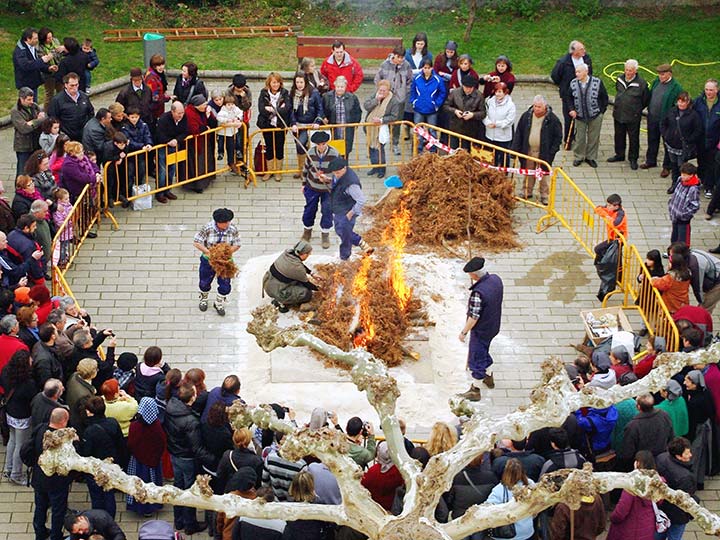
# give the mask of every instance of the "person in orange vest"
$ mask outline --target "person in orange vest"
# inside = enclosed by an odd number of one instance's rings
[[[607,197],[606,206],[597,206],[594,211],[603,217],[607,217],[611,222],[607,224],[608,238],[611,241],[617,238],[617,231],[627,240],[628,234],[627,221],[627,217],[622,206],[622,200],[619,194],[612,194]]]

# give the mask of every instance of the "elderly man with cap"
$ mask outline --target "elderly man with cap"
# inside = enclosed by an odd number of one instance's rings
[[[471,372],[473,381],[469,390],[460,396],[471,401],[477,401],[481,400],[480,383],[484,383],[489,388],[494,388],[494,376],[486,371],[494,362],[488,351],[492,340],[499,332],[501,322],[503,291],[503,282],[499,276],[489,273],[484,269],[485,259],[481,257],[474,257],[464,266],[463,271],[468,274],[473,283],[470,289],[471,293],[468,302],[466,322],[459,336],[460,341],[464,343],[469,332],[470,338],[467,365]]]
[[[240,236],[236,227],[231,223],[234,218],[234,214],[232,210],[225,208],[218,208],[212,214],[213,219],[209,222],[195,235],[193,244],[201,253],[199,271],[199,283],[200,295],[199,310],[205,312],[208,307],[208,296],[216,273],[209,263],[210,247],[224,242],[230,246],[233,253],[240,249]],[[213,305],[219,315],[224,316],[227,297],[231,291],[231,280],[227,278],[222,278],[218,276],[217,280],[218,284],[217,295]]]
[[[353,230],[357,218],[360,214],[366,201],[358,176],[348,165],[345,159],[339,157],[334,159],[328,164],[327,171],[329,175],[331,185],[331,206],[335,231],[340,238],[339,254],[342,261],[349,259],[353,245],[360,247],[364,254],[369,255],[375,250]],[[327,179],[328,175],[321,175],[321,177]]]
[[[479,79],[471,75],[465,75],[462,80],[462,85],[451,90],[443,108],[449,116],[449,130],[461,135],[481,140],[484,134],[484,127],[482,121],[486,114],[485,102],[482,93],[478,92]],[[471,142],[451,137],[450,146],[456,148],[460,146],[469,151]]]
[[[679,83],[673,78],[671,64],[662,64],[657,67],[658,76],[653,82],[650,89],[650,101],[648,105],[647,131],[648,139],[648,145],[645,162],[639,166],[642,170],[656,167],[661,135],[660,124],[670,109],[676,105],[677,98],[683,89]],[[666,151],[660,176],[664,178],[670,175],[670,160]]]
[[[335,148],[329,146],[330,134],[325,131],[316,131],[311,137],[311,142],[315,145],[308,150],[302,173],[303,191],[306,203],[304,209],[302,218],[304,230],[301,240],[310,241],[317,211],[319,205],[321,212],[321,223],[322,249],[328,249],[330,245],[329,234],[333,224],[332,210],[330,199],[331,186],[329,181],[329,177],[325,175],[329,163],[340,156]]]
[[[306,240],[300,240],[294,247],[286,250],[275,260],[263,277],[263,291],[273,299],[272,303],[282,313],[288,312],[288,305],[297,305],[310,301],[313,292],[319,289],[309,278],[311,271],[304,263],[312,252],[312,246]]]
[[[250,120],[252,103],[252,94],[247,84],[246,78],[242,73],[238,73],[233,76],[232,82],[228,88],[226,94],[235,98],[237,106],[243,111],[243,122],[247,128]],[[245,141],[246,129],[238,129],[236,136],[236,161],[244,161],[243,150],[245,147]]]

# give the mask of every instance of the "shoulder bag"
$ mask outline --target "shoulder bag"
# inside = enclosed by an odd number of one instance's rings
[[[487,535],[495,539],[510,539],[516,537],[516,529],[514,523],[504,525],[488,529],[487,531]],[[503,503],[508,502],[509,498],[509,495],[507,487],[503,486],[504,492]]]

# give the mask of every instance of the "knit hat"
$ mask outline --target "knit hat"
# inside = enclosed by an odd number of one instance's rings
[[[473,257],[463,268],[464,273],[469,273],[476,272],[483,269],[485,263],[485,259],[481,257]]]
[[[311,142],[315,144],[319,144],[328,142],[330,140],[330,136],[328,132],[324,131],[315,131],[311,137]]]
[[[512,71],[512,64],[508,57],[504,55],[500,55],[496,58],[495,62],[495,66],[497,63],[502,61],[503,62],[507,65],[507,71]]]
[[[680,384],[675,380],[671,379],[667,384],[665,389],[667,393],[667,400],[671,402],[673,401],[682,395],[682,388]]]
[[[253,468],[249,467],[240,467],[229,479],[225,487],[225,493],[229,493],[233,491],[238,491],[245,492],[255,487],[257,480],[257,474]]]
[[[138,358],[137,355],[131,352],[124,352],[119,355],[117,362],[118,367],[123,371],[130,371],[135,368],[138,362]]]
[[[694,384],[702,389],[706,388],[705,380],[703,375],[701,371],[697,370],[692,370],[685,376]]]
[[[138,407],[138,414],[144,423],[148,425],[152,424],[156,420],[158,419],[158,407],[157,403],[154,398],[147,397],[143,397],[140,401]]]
[[[212,215],[213,219],[216,223],[226,223],[232,221],[234,218],[234,214],[232,210],[225,208],[219,208],[214,211]]]
[[[327,424],[327,411],[324,409],[319,407],[312,410],[311,417],[309,424],[309,429],[314,430],[320,429]]]
[[[298,255],[309,253],[312,251],[312,245],[308,242],[304,240],[299,240],[293,248],[293,252]]]
[[[452,40],[448,40],[450,41],[447,41],[444,48],[447,50],[457,51],[458,46],[456,42]]]
[[[205,97],[201,94],[196,94],[198,95],[194,95],[189,101],[189,104],[194,105],[192,106],[198,107],[206,103],[207,101]]]
[[[15,289],[15,302],[21,304],[31,304],[31,299],[29,295],[30,289],[29,287],[19,287]]]
[[[336,157],[328,164],[327,169],[328,172],[335,172],[340,170],[347,166],[347,162],[344,158]]]
[[[232,83],[234,87],[238,88],[242,88],[246,86],[247,85],[247,81],[245,76],[241,74],[237,74],[233,76]]]
[[[394,464],[390,456],[389,449],[385,440],[378,444],[376,454],[377,460],[380,465],[381,473],[385,473],[391,469]]]

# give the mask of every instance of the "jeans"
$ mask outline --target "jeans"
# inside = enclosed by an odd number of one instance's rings
[[[508,167],[512,156],[508,156],[504,151],[496,150],[494,156],[494,165],[499,166]],[[512,141],[501,141],[489,140],[490,143],[496,146],[501,148],[510,149]]]
[[[655,533],[655,540],[681,540],[685,529],[687,524],[672,524],[665,533]]]
[[[307,186],[303,188],[306,203],[304,209],[302,219],[304,227],[309,229],[313,227],[319,205],[321,212],[321,217],[320,224],[322,232],[329,232],[333,225],[333,217],[331,207],[329,192],[319,192],[314,190]]]
[[[195,459],[178,457],[171,455],[171,461],[173,466],[174,476],[173,486],[182,489],[186,489],[192,486],[195,481],[197,472]],[[173,506],[174,524],[176,529],[196,528],[198,524],[195,508],[177,506]]]
[[[438,125],[438,113],[424,114],[425,113],[413,112],[413,123],[417,124],[422,123],[426,123],[434,126]],[[425,142],[418,136],[418,152],[423,151]],[[430,128],[429,131],[434,137],[438,137],[436,131]]]
[[[222,136],[222,135],[218,137],[218,151],[222,152],[223,148],[226,157],[228,166],[232,165],[236,163],[235,144],[235,136]]]
[[[335,231],[341,241],[339,248],[339,255],[342,260],[346,260],[350,257],[353,245],[358,246],[362,238],[353,230],[357,215],[348,221],[346,214],[335,214],[333,217]]]
[[[63,531],[63,524],[66,512],[68,508],[67,502],[70,485],[68,484],[67,488],[51,490],[40,489],[36,488],[34,494],[35,509],[33,519],[33,526],[35,533],[35,540],[44,540],[47,538],[46,517],[48,508],[51,508],[51,521],[50,540],[61,540],[64,538]]]
[[[384,177],[386,170],[386,163],[385,144],[378,144],[378,148],[369,147],[369,157],[371,164],[376,165],[380,165],[380,167],[374,167],[374,169],[381,173]]]
[[[24,174],[24,169],[27,162],[32,152],[16,152],[17,161],[16,170],[16,176]]]
[[[116,509],[115,490],[113,489],[106,491],[95,482],[94,478],[90,475],[86,475],[85,478],[91,501],[91,505],[92,509],[98,509],[105,510],[114,520],[116,515]]]
[[[157,188],[160,189],[173,184],[175,173],[175,165],[166,166],[167,158],[165,148],[159,148],[157,151]],[[176,149],[172,147],[167,147],[167,153],[171,154],[176,152]]]
[[[209,262],[204,256],[200,256],[199,279],[199,289],[204,292],[209,292],[213,281],[216,275]],[[217,277],[218,288],[217,291],[219,295],[226,296],[230,294],[231,290],[231,279]]]
[[[22,445],[31,437],[31,428],[21,429],[14,428],[9,426],[9,439],[6,451],[6,455],[5,472],[14,480],[19,481],[23,479],[23,464],[20,457],[20,452]]]

